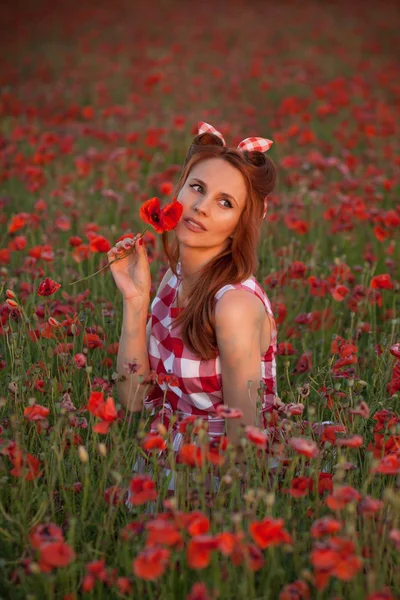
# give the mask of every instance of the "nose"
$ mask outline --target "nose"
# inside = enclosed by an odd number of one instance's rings
[[[193,203],[192,207],[195,212],[205,216],[207,216],[209,211],[207,196],[203,196],[202,198],[197,198],[195,202]]]

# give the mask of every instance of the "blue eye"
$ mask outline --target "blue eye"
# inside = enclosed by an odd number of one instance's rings
[[[202,189],[203,189],[201,185],[199,184],[190,184],[191,189],[192,188],[196,187],[196,186],[201,188]]]

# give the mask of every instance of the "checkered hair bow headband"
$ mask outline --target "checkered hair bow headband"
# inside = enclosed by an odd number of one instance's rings
[[[237,146],[237,150],[244,152],[245,151],[252,152],[254,151],[265,152],[269,150],[273,143],[273,141],[265,138],[259,137],[248,137],[241,141]],[[221,133],[217,130],[211,125],[205,122],[198,122],[198,135],[206,133],[210,133],[218,137],[222,140],[223,146],[227,146],[225,140]],[[262,217],[264,220],[267,210],[267,197],[264,200],[264,205],[265,209]]]

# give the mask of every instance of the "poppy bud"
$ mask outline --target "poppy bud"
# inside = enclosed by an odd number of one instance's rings
[[[88,463],[89,459],[89,457],[88,453],[86,449],[83,445],[79,445],[78,450],[79,459],[80,459],[82,463]]]
[[[11,299],[15,299],[16,301],[17,297],[16,295],[12,290],[8,289],[7,288],[6,293],[7,298]]]
[[[48,323],[49,323],[51,327],[58,328],[56,327],[61,327],[61,323],[54,318],[53,317],[49,317],[48,319]]]
[[[14,309],[18,309],[19,307],[18,303],[14,300],[9,298],[7,298],[6,303],[7,304],[9,308]]]

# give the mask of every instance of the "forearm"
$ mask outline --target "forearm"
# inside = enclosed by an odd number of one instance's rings
[[[223,402],[231,408],[240,410],[242,414],[242,418],[227,419],[227,435],[230,442],[236,446],[240,441],[244,434],[244,428],[247,426],[256,426],[257,422],[257,404],[259,401],[257,390],[258,386],[252,385],[246,389],[242,381],[235,382],[235,378],[233,376],[231,380],[232,384],[230,392],[226,397],[225,392],[223,396],[230,399]]]
[[[146,390],[146,386],[140,386],[140,380],[149,374],[150,369],[147,349],[146,330],[146,324],[148,312],[149,299],[136,299],[124,300],[123,309],[123,319],[117,359],[117,371],[120,376],[117,382],[117,386],[118,398],[121,404],[130,412],[138,412],[142,410],[143,402],[143,397]],[[130,373],[128,364],[132,370],[136,372]]]

